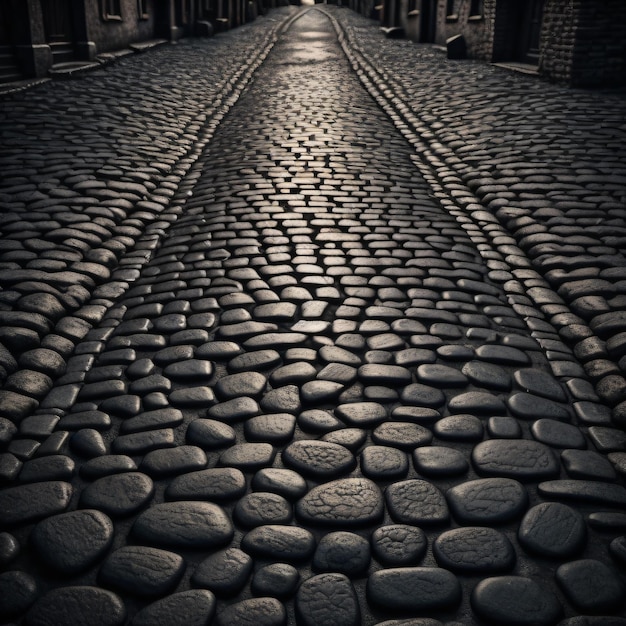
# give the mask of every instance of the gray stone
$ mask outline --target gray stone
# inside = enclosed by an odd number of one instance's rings
[[[112,517],[120,517],[132,514],[140,509],[150,502],[154,493],[154,486],[152,480],[143,473],[135,472],[127,472],[104,476],[96,480],[85,488],[81,493],[79,503],[81,507],[97,509]]]
[[[494,439],[482,442],[475,446],[472,452],[472,461],[478,473],[482,475],[489,476],[513,478],[524,481],[533,481],[558,476],[560,469],[560,464],[555,454],[545,444],[531,440],[515,439]]]
[[[335,408],[335,415],[348,425],[356,427],[369,427],[377,425],[386,419],[387,415],[387,411],[384,406],[376,402],[355,402],[353,403],[341,404]]]
[[[37,598],[38,592],[36,580],[29,574],[25,572],[17,570],[9,570],[0,573],[0,599],[0,618],[4,622],[21,617]]]
[[[583,559],[563,564],[557,570],[555,576],[557,581],[570,602],[581,612],[588,613],[614,612],[624,606],[624,586],[617,574],[612,568],[600,561],[593,559]]]
[[[190,580],[194,586],[205,588],[219,596],[230,596],[238,593],[246,583],[252,571],[253,561],[246,553],[239,549],[233,547],[216,552],[199,563]]]
[[[452,514],[460,524],[469,525],[489,525],[505,523],[520,518],[526,510],[528,501],[528,495],[524,487],[518,481],[508,478],[486,478],[462,483],[448,490],[446,494]]]
[[[356,460],[353,454],[347,449],[340,445],[316,440],[300,440],[292,443],[282,452],[282,460],[287,466],[301,474],[310,476],[319,480],[335,478],[351,471],[356,467]]]
[[[413,460],[416,471],[425,476],[434,478],[439,477],[455,476],[466,473],[469,468],[469,464],[463,453],[456,449],[439,446],[426,446],[421,448],[417,448],[413,453]]]
[[[371,604],[385,610],[419,612],[455,607],[460,604],[462,595],[460,583],[452,573],[442,568],[420,567],[406,567],[379,570],[375,572],[367,579],[367,599]]]
[[[311,532],[301,527],[285,525],[265,525],[253,529],[244,536],[241,542],[242,549],[253,557],[291,563],[307,560],[312,556],[315,549],[315,539]]]
[[[472,607],[479,617],[490,623],[507,624],[517,624],[521,626],[550,626],[556,624],[562,614],[562,607],[552,592],[543,585],[530,578],[518,576],[502,576],[483,579],[473,590],[471,596],[471,603]]]
[[[587,447],[587,442],[581,430],[576,426],[554,420],[542,418],[535,421],[531,427],[531,433],[537,440],[552,447],[559,448],[577,449],[581,450]]]
[[[95,510],[78,510],[64,513],[48,518],[38,523],[32,531],[30,539],[37,552],[38,557],[50,567],[64,574],[76,574],[85,570],[97,561],[111,546],[113,539],[113,525],[110,519],[105,514]]]
[[[540,483],[538,487],[539,492],[542,496],[554,499],[558,499],[571,500],[613,507],[622,507],[626,506],[626,489],[620,484],[602,482],[598,481],[576,480],[554,480]]]
[[[465,527],[447,531],[441,534],[433,543],[433,553],[440,566],[454,572],[472,575],[505,573],[512,570],[516,562],[516,555],[512,544],[504,534],[494,529],[482,527]]]
[[[403,478],[407,475],[409,469],[409,465],[406,453],[398,449],[387,446],[372,445],[367,447],[360,453],[360,464],[363,475],[370,479],[383,481],[392,480]]]
[[[97,457],[86,462],[81,465],[80,472],[81,477],[87,480],[95,480],[99,478],[113,474],[135,471],[138,468],[132,458],[125,455],[105,455],[107,456]]]
[[[195,472],[191,472],[177,477],[170,482],[165,491],[166,498],[170,500],[206,500],[219,502],[233,500],[240,497],[245,493],[246,487],[245,477],[239,469],[231,468],[211,468]]]
[[[157,624],[168,624],[168,626],[207,626],[213,618],[216,608],[215,595],[206,589],[192,589],[175,593],[148,605],[137,613],[132,621],[132,626],[153,626]]]
[[[277,445],[286,443],[292,439],[296,424],[296,417],[288,413],[271,413],[249,418],[245,421],[244,427],[244,431],[246,438],[249,442],[265,442]]]
[[[300,579],[298,571],[294,566],[284,563],[272,563],[259,568],[255,573],[251,585],[251,589],[254,595],[263,597],[267,596],[279,598],[290,598],[295,592]]]
[[[265,468],[258,471],[254,476],[251,484],[252,488],[258,491],[264,491],[280,495],[291,501],[298,499],[306,493],[307,489],[307,484],[303,477],[295,471],[279,468]]]
[[[220,547],[228,543],[232,539],[234,531],[231,521],[222,508],[214,503],[187,501],[177,501],[173,502],[156,504],[145,511],[135,520],[132,530],[133,535],[144,542],[154,545],[172,547],[183,549],[199,549]]]
[[[245,471],[256,471],[262,468],[271,466],[276,452],[270,443],[243,443],[237,444],[229,448],[220,455],[219,464],[225,467],[233,467]]]
[[[419,528],[412,525],[396,524],[379,526],[373,533],[371,538],[373,555],[384,564],[395,567],[415,565],[423,558],[426,552],[428,543],[424,532]]]
[[[157,449],[147,453],[144,457],[140,465],[139,469],[154,478],[161,478],[186,473],[191,471],[203,469],[207,464],[207,459],[206,455],[202,449],[196,446],[185,445],[181,445],[174,448]]]
[[[218,614],[215,622],[216,626],[285,626],[287,623],[287,611],[281,602],[275,598],[269,597],[247,599],[228,606]]]
[[[367,525],[380,521],[384,510],[382,494],[376,484],[366,478],[347,478],[333,481],[314,487],[301,499],[296,503],[296,514],[303,522],[341,528]]]
[[[240,526],[244,528],[251,528],[268,524],[288,524],[291,522],[293,515],[292,505],[281,495],[269,492],[255,492],[244,495],[237,503],[233,512],[233,519]]]
[[[107,557],[99,572],[99,580],[104,586],[135,595],[143,597],[161,596],[173,590],[183,576],[185,569],[185,564],[183,558],[175,553],[151,547],[135,546],[125,546],[120,548]]]
[[[375,443],[395,447],[406,451],[410,451],[421,446],[428,446],[432,440],[432,434],[430,430],[414,423],[408,422],[391,421],[382,423],[375,428],[372,434],[372,439]]]
[[[312,566],[315,572],[335,572],[343,574],[351,578],[364,574],[370,565],[370,545],[366,539],[356,534],[344,531],[338,531],[325,535],[319,542],[313,558]]]
[[[61,481],[50,481],[14,486],[0,491],[0,523],[2,527],[9,527],[29,523],[48,516],[63,512],[69,505],[73,492],[72,484]]]
[[[427,481],[418,479],[411,479],[391,484],[387,488],[385,494],[388,510],[393,520],[399,523],[418,525],[437,525],[447,523],[449,516],[448,506],[444,497],[437,487]]]
[[[339,573],[323,573],[308,579],[300,586],[296,598],[296,612],[298,623],[304,626],[359,626],[361,617],[358,600],[354,588],[347,577]]]
[[[74,626],[78,624],[92,624],[96,626],[122,626],[126,621],[127,613],[123,602],[120,597],[110,591],[91,586],[67,586],[53,589],[37,600],[27,614],[26,623],[30,626]]]
[[[561,503],[547,502],[536,505],[526,513],[520,524],[518,532],[518,539],[523,548],[533,554],[545,557],[560,559],[570,558],[581,552],[585,545],[587,536],[586,525],[580,513],[570,507]]]

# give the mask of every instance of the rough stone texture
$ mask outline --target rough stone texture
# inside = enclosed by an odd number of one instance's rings
[[[473,590],[471,598],[472,606],[478,615],[489,622],[500,623],[514,623],[522,625],[545,625],[554,624],[561,617],[562,609],[555,596],[531,579],[519,576],[504,576],[484,579]]]
[[[150,597],[163,595],[174,588],[184,573],[185,565],[183,558],[175,553],[150,547],[136,546],[125,546],[112,553],[104,562],[99,572],[99,579],[104,585],[125,593]]]
[[[461,600],[461,587],[456,577],[446,569],[438,568],[416,567],[412,568],[393,568],[380,570],[371,575],[368,580],[367,591],[368,600],[373,604],[388,610],[396,610],[416,612],[433,610],[458,605]]]
[[[156,504],[145,511],[136,519],[132,531],[135,536],[142,541],[154,545],[161,545],[176,547],[181,549],[190,548],[210,548],[222,546],[229,542],[233,535],[232,523],[221,507],[212,503],[179,501],[168,503]]]
[[[348,478],[329,482],[313,488],[301,499],[296,503],[296,514],[304,522],[324,525],[349,527],[374,523],[383,517],[383,496],[376,484],[370,480],[362,478]]]
[[[110,519],[103,513],[93,510],[81,510],[64,513],[47,518],[36,525],[30,537],[40,558],[49,566],[65,574],[76,574],[87,568],[108,550],[113,540],[114,527]]]
[[[65,82],[43,83],[1,97],[0,206],[0,500],[9,512],[8,532],[0,533],[0,582],[9,592],[9,623],[86,623],[83,605],[114,623],[220,622],[367,624],[556,623],[565,615],[604,625],[624,614],[616,593],[588,595],[581,578],[604,579],[624,565],[624,316],[624,149],[618,138],[626,113],[620,94],[572,92],[492,66],[448,61],[438,50],[385,37],[374,20],[328,5],[268,9],[268,16],[205,41],[191,37]],[[136,6],[124,0],[124,22],[105,25],[123,28]],[[399,592],[405,611],[386,606]],[[338,22],[344,51],[325,12]],[[494,16],[467,25],[478,32]]]
[[[320,625],[329,626],[357,626],[360,622],[360,614],[359,605],[355,591],[348,578],[342,574],[326,573],[311,577],[300,586],[296,599],[296,612],[299,623],[308,626]]]
[[[89,623],[101,626],[120,626],[125,623],[127,614],[126,609],[120,597],[108,590],[87,586],[69,586],[52,590],[38,600],[29,611],[26,617],[27,623],[36,626],[71,626],[78,623]]]

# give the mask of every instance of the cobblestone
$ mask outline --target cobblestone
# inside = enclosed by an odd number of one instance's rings
[[[624,356],[623,159],[624,104],[620,94],[568,91],[484,64],[449,61],[434,47],[384,37],[374,23],[339,6],[282,7],[237,30],[132,56],[73,81],[46,83],[1,99],[0,242],[0,618],[20,624],[141,624],[166,623],[363,625],[614,624],[624,622]]]

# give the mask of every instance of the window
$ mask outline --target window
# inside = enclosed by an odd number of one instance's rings
[[[149,18],[148,5],[148,0],[137,0],[137,4],[138,18],[141,20],[145,20]]]
[[[484,11],[483,0],[471,0],[470,7],[470,18],[475,18],[482,17]]]
[[[446,7],[446,16],[451,16],[455,14],[455,0],[447,0]]]
[[[121,0],[101,0],[101,12],[103,20],[121,20]]]

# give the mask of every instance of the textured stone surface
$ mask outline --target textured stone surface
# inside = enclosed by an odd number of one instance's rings
[[[244,475],[239,469],[231,468],[212,468],[186,474],[177,477],[170,482],[165,491],[166,498],[170,500],[196,500],[223,501],[232,500],[245,494],[246,484]]]
[[[528,499],[528,495],[524,487],[518,482],[512,479],[504,478],[489,478],[466,482],[451,489],[446,493],[452,514],[462,524],[486,525],[503,523],[519,518],[526,510]]]
[[[555,596],[532,579],[519,576],[504,576],[484,579],[474,589],[471,596],[472,606],[479,616],[491,623],[495,623],[546,626],[557,623],[562,614],[562,609]]]
[[[69,483],[58,481],[34,483],[8,488],[0,492],[0,516],[2,527],[8,527],[29,522],[64,511],[68,507],[73,491],[72,487]]]
[[[581,611],[593,613],[611,612],[623,606],[624,602],[624,589],[623,584],[617,576],[614,570],[602,562],[594,559],[582,559],[561,565],[556,572],[556,579],[570,601]]]
[[[398,523],[413,524],[417,526],[424,525],[437,525],[446,523],[449,518],[448,506],[444,495],[434,485],[424,480],[413,479],[394,483],[387,488],[385,494],[388,509],[392,518]]]
[[[127,614],[126,609],[120,597],[111,591],[89,586],[69,586],[52,590],[40,598],[29,611],[26,618],[28,624],[35,626],[72,626],[79,623],[88,623],[100,626],[120,626],[125,623]]]
[[[219,596],[235,595],[245,584],[252,570],[253,564],[251,557],[237,548],[227,548],[227,549],[216,552],[201,562],[195,570],[191,579],[194,586],[205,588]]]
[[[492,528],[476,527],[466,527],[451,530],[441,534],[433,544],[433,551],[438,563],[443,567],[454,572],[473,574],[489,574],[504,573],[512,570],[516,561],[516,557],[514,547],[504,534]]]
[[[173,590],[185,571],[185,564],[183,558],[175,553],[150,547],[138,546],[125,546],[115,551],[106,559],[99,572],[99,579],[104,586],[112,588],[122,592],[140,596],[159,596]]]
[[[204,626],[212,620],[216,607],[215,597],[210,591],[203,589],[195,589],[175,593],[148,605],[135,615],[132,622],[133,626],[150,626],[156,624],[170,624],[174,626]]]
[[[461,600],[461,587],[457,578],[448,570],[440,568],[414,567],[382,569],[369,576],[367,587],[367,596],[369,602],[386,610],[418,612],[457,606]]]
[[[374,523],[381,519],[383,512],[383,496],[377,485],[370,480],[363,478],[348,478],[329,482],[313,488],[301,499],[296,504],[296,514],[303,522],[340,527],[349,527]]]
[[[353,533],[342,531],[326,534],[319,542],[312,561],[313,569],[318,572],[337,572],[350,577],[356,577],[365,573],[370,563],[370,545],[367,539]]]
[[[97,509],[112,517],[129,515],[140,509],[150,501],[154,493],[154,485],[151,479],[143,473],[135,472],[128,472],[101,477],[83,489],[80,498],[80,506]]]
[[[401,524],[379,526],[372,535],[372,549],[374,556],[384,564],[397,567],[417,564],[427,551],[427,540],[423,531],[419,528],[414,526]]]
[[[274,598],[254,598],[243,600],[229,606],[219,613],[215,621],[216,625],[221,626],[235,626],[239,625],[246,626],[284,626],[287,622],[287,613],[285,608],[281,602]]]
[[[615,137],[626,116],[623,99],[599,91],[555,89],[532,77],[487,64],[453,64],[431,48],[382,36],[377,21],[331,4],[310,7],[281,6],[211,39],[188,37],[67,82],[50,81],[3,94],[0,205],[0,499],[14,519],[0,535],[2,623],[294,624],[298,622],[430,626],[470,624],[590,624],[618,626],[625,610],[609,580],[621,580],[624,563],[624,366],[624,148]],[[203,547],[206,525],[188,513],[208,507],[223,514],[224,539]],[[388,572],[404,568],[404,594]],[[493,16],[486,2],[484,19],[471,24],[480,30]]]
[[[60,514],[52,517],[47,518],[36,525],[31,534],[30,539],[37,551],[38,556],[50,567],[65,574],[76,574],[87,568],[106,552],[112,543],[114,530],[111,520],[103,513],[93,510],[80,510]]]
[[[298,591],[296,599],[296,613],[298,622],[306,626],[357,626],[360,622],[360,610],[355,590],[347,577],[341,574],[333,573],[324,573],[310,578],[301,585]]]
[[[206,502],[192,502],[179,501],[175,502],[156,504],[145,511],[137,518],[133,526],[132,532],[141,541],[152,545],[177,547],[181,549],[190,548],[212,548],[224,545],[230,541],[234,531],[232,523],[221,507],[215,504]]]
[[[507,477],[525,481],[533,481],[558,476],[560,469],[560,465],[556,456],[547,446],[541,443],[532,441],[515,439],[514,440],[499,439],[482,442],[475,446],[472,452],[472,461],[478,473],[487,476]]]
[[[349,472],[356,466],[356,460],[353,454],[347,449],[340,445],[327,442],[312,440],[301,440],[293,443],[284,450],[282,456],[284,463],[290,468],[302,474],[313,477],[319,480],[333,478]]]
[[[529,510],[521,521],[518,533],[520,544],[527,550],[538,555],[554,558],[563,559],[574,556],[584,548],[587,534],[585,522],[581,514],[563,503],[547,502],[538,504]]]
[[[312,534],[306,529],[292,526],[280,525],[265,525],[252,530],[244,536],[241,543],[242,549],[253,556],[279,561],[294,562],[299,562],[311,557],[315,548],[315,540]]]

